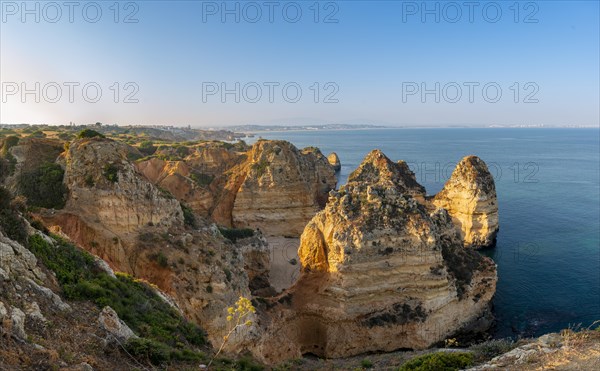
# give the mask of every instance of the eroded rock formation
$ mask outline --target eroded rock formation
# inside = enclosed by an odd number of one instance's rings
[[[476,156],[467,156],[460,161],[442,190],[432,200],[433,204],[446,209],[452,217],[453,222],[458,226],[465,246],[478,248],[494,245],[498,227],[498,206],[494,180],[485,163]]]
[[[290,142],[261,140],[251,147],[241,144],[231,145],[213,142],[200,144],[193,148],[193,152],[180,161],[166,161],[155,158],[139,162],[136,168],[153,183],[169,191],[179,200],[185,203],[200,215],[211,219],[221,225],[239,228],[258,228],[267,235],[290,236],[300,236],[307,222],[326,204],[328,191],[336,187],[335,171],[317,148],[296,149]]]
[[[206,330],[211,341],[219,344],[227,327],[223,309],[235,302],[239,296],[250,296],[248,274],[245,269],[243,254],[259,255],[263,251],[265,242],[259,238],[243,251],[233,247],[232,243],[223,238],[217,227],[198,218],[194,227],[186,226],[180,202],[168,192],[162,191],[140,174],[126,157],[132,148],[124,144],[107,139],[94,138],[73,141],[62,159],[65,169],[65,182],[69,190],[69,196],[65,209],[58,211],[42,211],[39,216],[47,226],[57,233],[62,233],[87,250],[108,262],[111,268],[148,281],[156,285],[173,300],[176,307]],[[252,271],[253,277],[269,273]],[[233,338],[232,347],[238,346]],[[252,254],[252,249],[256,249],[258,253]]]
[[[485,330],[491,324],[490,305],[496,286],[496,266],[491,260],[470,249],[464,249],[459,233],[446,209],[438,208],[425,199],[425,191],[404,162],[393,163],[379,151],[372,151],[338,192],[332,191],[326,208],[317,214],[305,228],[299,250],[303,271],[297,283],[270,305],[263,323],[268,323],[267,330],[254,350],[270,363],[310,353],[326,357],[343,357],[371,351],[389,351],[401,348],[423,349],[461,331]]]
[[[284,235],[297,236],[301,234],[306,224],[325,204],[328,192],[335,187],[336,181],[334,172],[318,149],[310,148],[300,151],[287,141],[258,141],[248,155],[248,164],[244,181],[237,192],[232,212],[233,226],[257,228],[269,235]]]
[[[333,168],[336,171],[340,171],[341,169],[341,165],[340,160],[337,154],[338,153],[332,152],[327,157],[327,159],[329,163]]]

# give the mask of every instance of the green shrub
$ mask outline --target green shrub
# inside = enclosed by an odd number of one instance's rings
[[[30,172],[25,172],[21,174],[18,180],[18,184],[19,192],[27,198],[29,206],[48,208],[60,209],[65,206],[67,189],[63,182],[64,170],[57,164],[46,162],[36,169]]]
[[[15,146],[19,143],[20,139],[19,137],[15,136],[9,136],[4,139],[1,147],[0,154],[2,156],[6,154],[10,148]]]
[[[231,228],[219,227],[219,230],[222,235],[233,242],[235,242],[239,239],[241,239],[251,237],[254,235],[254,231],[251,229],[245,228],[241,229]]]
[[[175,151],[179,157],[180,156],[182,158],[188,156],[190,151],[188,147],[181,145],[179,145],[175,147]]]
[[[104,138],[106,137],[102,134],[94,130],[90,129],[85,129],[81,131],[80,131],[77,136],[79,139],[86,138],[93,138],[95,137]]]
[[[116,165],[112,164],[106,164],[103,169],[103,174],[106,179],[114,183],[118,182],[118,175],[119,169]]]
[[[196,223],[196,219],[192,209],[182,203],[180,203],[183,213],[184,221],[185,225],[192,227],[192,228],[196,228],[197,224]]]
[[[37,130],[30,134],[29,137],[36,138],[46,138],[47,135],[42,131],[41,130]]]
[[[264,159],[259,162],[252,165],[252,168],[256,170],[257,176],[258,177],[260,178],[266,171],[270,164],[267,160]]]
[[[13,205],[11,205],[12,196],[9,191],[0,186],[0,228],[8,237],[21,243],[25,243],[27,239],[26,227],[24,222]]]
[[[170,353],[171,349],[167,346],[165,344],[148,339],[142,338],[132,338],[125,344],[125,349],[131,354],[137,358],[146,360],[157,365],[164,363],[170,360]]]
[[[438,352],[424,355],[413,359],[402,365],[399,369],[399,371],[411,370],[424,371],[451,371],[463,369],[473,364],[473,354],[466,352]]]
[[[214,179],[215,178],[211,175],[202,173],[198,171],[193,171],[190,175],[190,177],[195,183],[201,187],[205,187],[211,184]]]
[[[515,342],[509,339],[496,339],[477,344],[470,346],[469,350],[473,352],[474,356],[474,361],[477,363],[481,363],[486,362],[499,355],[507,352],[513,349],[517,346]]]
[[[141,153],[147,156],[153,155],[157,148],[152,141],[145,141],[141,142],[138,148]]]
[[[152,254],[149,256],[151,260],[155,261],[159,266],[163,268],[167,268],[168,266],[168,259],[161,250],[158,253]]]
[[[67,132],[62,132],[58,134],[57,137],[62,140],[69,140],[73,137],[72,134],[66,133]]]
[[[124,274],[118,274],[115,279],[99,269],[92,256],[54,235],[57,244],[52,245],[36,234],[30,237],[29,248],[40,261],[55,273],[66,297],[71,300],[90,300],[100,308],[108,305],[115,310],[121,319],[142,339],[137,343],[132,344],[138,354],[142,354],[151,362],[163,362],[173,357],[187,357],[190,353],[178,353],[171,349],[184,343],[184,347],[205,345],[205,334],[199,327],[188,322],[163,300],[146,284]]]
[[[366,369],[371,368],[373,367],[373,363],[368,359],[363,359],[361,362],[361,367]]]
[[[15,146],[19,143],[20,138],[16,136],[8,136],[1,142],[0,149],[0,180],[9,175],[14,174],[17,162],[13,155],[9,151],[9,149]]]

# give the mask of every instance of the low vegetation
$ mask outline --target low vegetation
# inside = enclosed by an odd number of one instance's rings
[[[102,134],[94,130],[90,129],[85,129],[81,131],[80,131],[77,136],[79,139],[88,138],[92,138],[96,137],[100,138],[104,138],[106,137]]]
[[[192,228],[196,228],[197,226],[196,218],[193,212],[193,210],[186,205],[182,203],[180,203],[181,208],[182,208],[184,220],[184,224]]]
[[[27,238],[26,229],[24,221],[20,218],[18,209],[11,201],[11,194],[4,188],[0,186],[0,230],[4,232],[8,237],[21,243],[25,242]]]
[[[239,239],[243,239],[246,238],[251,237],[254,235],[254,231],[252,229],[246,228],[241,229],[231,228],[219,227],[219,230],[222,235],[233,242],[235,242]]]
[[[475,363],[483,363],[488,361],[497,356],[508,352],[513,349],[517,346],[516,342],[509,339],[495,339],[493,340],[489,340],[478,344],[472,345],[469,349],[473,354]]]
[[[24,172],[19,176],[18,183],[19,192],[27,198],[27,202],[29,206],[38,207],[60,209],[64,207],[66,200],[67,188],[63,183],[64,171],[59,164],[46,162],[36,169],[29,172]]]
[[[20,138],[16,136],[12,135],[7,137],[1,142],[0,147],[0,181],[5,177],[14,173],[16,165],[16,160],[13,155],[9,151],[10,149],[19,143]]]
[[[121,319],[127,323],[140,338],[129,342],[125,347],[129,352],[142,360],[157,364],[178,360],[203,360],[205,355],[193,349],[206,343],[205,334],[200,328],[184,319],[157,295],[150,286],[125,274],[117,274],[115,279],[99,269],[92,256],[58,237],[53,236],[56,241],[55,247],[39,235],[32,235],[29,240],[29,248],[44,265],[54,272],[63,290],[65,297],[71,300],[90,300],[100,308],[108,305],[115,310]]]
[[[424,355],[413,359],[402,365],[399,369],[399,371],[407,371],[411,370],[418,371],[450,371],[459,370],[473,365],[473,354],[466,352],[437,352]]]
[[[112,164],[106,164],[103,169],[103,174],[105,178],[111,182],[115,183],[118,182],[118,175],[119,169],[116,165]]]
[[[197,185],[204,188],[205,187],[211,184],[214,179],[215,178],[211,175],[202,173],[203,172],[196,171],[192,171],[190,175],[189,176]]]

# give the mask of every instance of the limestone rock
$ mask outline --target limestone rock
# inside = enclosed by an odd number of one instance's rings
[[[327,159],[330,165],[333,167],[334,171],[338,172],[339,171],[341,170],[341,163],[337,153],[333,152],[327,156]]]
[[[433,204],[446,209],[450,214],[454,223],[459,227],[465,246],[478,248],[493,245],[498,231],[498,205],[494,180],[485,163],[476,156],[467,156],[460,161],[442,190],[433,199]]]
[[[54,308],[60,311],[70,311],[71,309],[70,305],[64,302],[60,297],[47,287],[42,286],[38,284],[30,278],[26,278],[25,280],[33,290],[42,296],[50,300]]]
[[[105,306],[102,310],[99,316],[98,320],[101,327],[117,339],[121,343],[125,342],[133,337],[137,337],[131,329],[120,319],[115,311],[109,306]]]
[[[70,196],[66,206],[67,210],[93,222],[99,222],[115,233],[126,233],[135,232],[147,225],[169,225],[183,222],[183,214],[178,201],[164,194],[153,185],[138,174],[135,168],[126,158],[130,150],[125,144],[107,139],[92,138],[77,140],[71,143],[66,154],[65,182],[70,192]]]
[[[27,317],[33,320],[45,323],[47,322],[47,320],[42,313],[39,306],[36,302],[29,302],[31,303],[26,303],[25,307],[25,311],[27,315]]]
[[[3,320],[8,314],[8,312],[3,302],[0,301],[0,327],[1,325]]]
[[[366,352],[389,351],[401,348],[424,349],[461,330],[490,327],[490,302],[495,292],[497,276],[495,263],[475,251],[463,248],[459,233],[445,209],[437,208],[425,199],[425,189],[416,182],[414,175],[404,162],[393,163],[379,151],[372,151],[350,176],[347,184],[331,194],[327,206],[312,219],[302,234],[299,254],[303,268],[302,275],[295,285],[278,297],[267,312],[269,325],[254,350],[265,362],[272,363],[310,353],[326,357],[344,357]]]
[[[546,366],[552,365],[548,356],[553,353],[558,353],[564,350],[563,340],[560,334],[556,333],[548,333],[536,339],[531,339],[526,343],[507,352],[495,357],[491,360],[485,363],[468,369],[470,371],[479,371],[513,369],[516,370],[541,369],[545,369],[549,367],[536,368],[532,366],[537,366],[534,361],[548,359],[550,364]],[[563,369],[584,369],[576,367],[566,367]],[[568,357],[564,357],[563,362],[566,363]],[[568,352],[575,353],[572,348]]]
[[[25,326],[25,322],[26,316],[24,312],[20,309],[16,307],[12,306],[11,308],[10,321],[11,319],[12,333],[13,337],[20,340],[26,340],[27,336],[24,326]]]
[[[22,278],[45,280],[45,275],[37,266],[37,260],[31,252],[17,242],[12,240],[0,233],[0,266],[4,272],[1,276],[10,278],[12,276]]]
[[[232,213],[232,220],[235,227],[243,227],[258,228],[267,235],[288,236],[297,236],[301,234],[306,224],[325,203],[328,192],[335,187],[336,180],[333,170],[323,155],[315,148],[308,148],[300,151],[288,142],[282,141],[258,141],[248,155],[249,165],[246,175],[236,195]]]
[[[288,142],[260,140],[250,148],[242,143],[233,144],[214,142],[202,143],[192,148],[193,152],[179,161],[166,161],[155,158],[137,163],[137,169],[151,182],[169,191],[179,200],[185,203],[199,215],[208,218],[217,223],[229,227],[259,229],[267,235],[290,236],[299,236],[305,225],[326,203],[328,192],[336,186],[336,181],[334,169],[318,149],[311,147],[299,150]]]

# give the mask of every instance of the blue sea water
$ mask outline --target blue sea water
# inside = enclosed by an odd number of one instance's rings
[[[393,160],[406,160],[415,173],[419,182],[426,187],[428,194],[435,194],[441,189],[459,160],[466,155],[475,154],[486,162],[495,179],[498,197],[500,230],[495,248],[482,251],[497,262],[499,277],[494,305],[497,322],[495,337],[536,336],[579,324],[587,326],[600,318],[600,131],[596,129],[487,129],[375,129],[369,130],[274,132],[256,134],[266,139],[282,139],[290,141],[298,147],[317,146],[326,154],[335,151],[340,158],[342,166],[338,184],[344,184],[349,174],[355,169],[370,150],[378,148]]]

